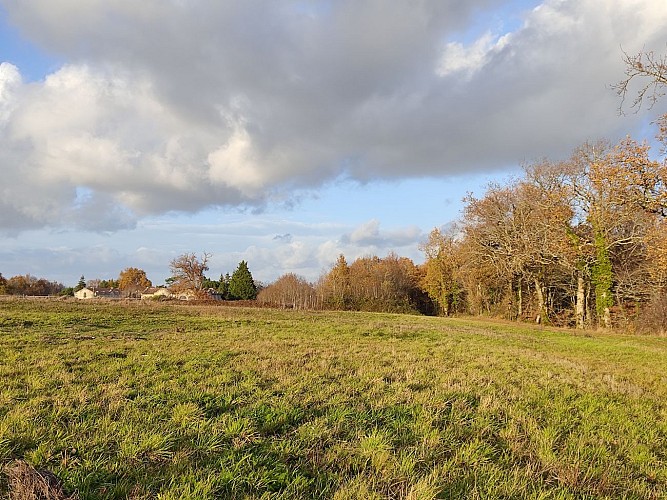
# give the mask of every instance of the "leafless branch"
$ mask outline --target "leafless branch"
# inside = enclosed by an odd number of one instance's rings
[[[625,73],[626,78],[612,86],[621,99],[619,107],[619,112],[623,113],[623,107],[629,92],[632,92],[631,83],[638,80],[642,83],[635,96],[630,107],[638,111],[646,100],[649,104],[650,109],[664,93],[667,86],[667,57],[663,55],[658,55],[651,51],[642,51],[635,55],[630,55],[623,50],[623,60],[626,65]]]

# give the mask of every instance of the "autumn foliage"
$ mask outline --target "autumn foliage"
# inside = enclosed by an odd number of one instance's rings
[[[120,273],[118,281],[118,287],[126,296],[135,296],[140,295],[140,292],[147,288],[152,286],[152,282],[148,279],[144,270],[132,267],[128,267]]]
[[[384,258],[373,256],[358,258],[350,265],[342,254],[328,272],[324,273],[316,284],[309,283],[303,278],[291,273],[284,275],[259,293],[258,299],[261,303],[285,308],[304,309],[324,309],[424,313],[432,313],[432,304],[421,287],[422,270],[409,259],[391,253]]]
[[[526,166],[524,177],[504,185],[491,185],[482,198],[468,197],[460,231],[448,236],[434,229],[424,249],[426,256],[424,285],[443,313],[449,313],[454,297],[459,305],[465,299],[465,312],[584,328],[622,326],[643,329],[643,315],[650,309],[655,315],[656,305],[667,292],[667,163],[650,158],[650,146],[627,138],[614,145],[602,142],[578,147],[568,160],[559,162],[541,161]]]
[[[261,291],[258,300],[264,304],[293,309],[320,308],[327,309],[479,315],[586,329],[620,327],[644,331],[660,331],[667,328],[667,307],[662,305],[667,297],[667,162],[652,158],[649,145],[627,138],[614,145],[603,141],[579,146],[567,160],[555,162],[545,159],[524,166],[524,176],[503,184],[491,184],[481,197],[467,196],[461,220],[447,231],[435,228],[421,246],[426,261],[421,265],[392,253],[386,257],[366,256],[349,263],[343,254],[315,284],[289,272]]]

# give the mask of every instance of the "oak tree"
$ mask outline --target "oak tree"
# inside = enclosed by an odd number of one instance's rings
[[[170,271],[172,275],[170,281],[172,291],[179,292],[190,290],[197,296],[204,296],[203,287],[206,278],[204,274],[208,269],[208,264],[211,254],[204,252],[200,259],[193,253],[182,254],[170,262]]]
[[[152,286],[152,282],[148,279],[144,270],[133,267],[128,267],[119,273],[118,284],[118,288],[127,296],[135,296],[145,289]]]

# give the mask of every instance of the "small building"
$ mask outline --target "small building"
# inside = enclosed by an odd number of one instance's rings
[[[94,290],[90,288],[86,287],[83,288],[75,292],[74,295],[77,299],[91,299],[95,297]]]
[[[183,301],[187,301],[196,300],[197,298],[197,294],[195,290],[189,289],[185,289],[174,293],[173,296],[179,300]]]
[[[173,297],[172,293],[168,289],[164,287],[147,287],[141,294],[141,300],[154,299],[168,299]]]
[[[117,288],[113,288],[85,287],[73,293],[77,299],[92,299],[96,298],[117,299],[121,299],[121,291]]]
[[[206,290],[206,296],[208,300],[220,301],[224,300],[224,298],[222,294],[217,290],[213,288],[210,288]]]

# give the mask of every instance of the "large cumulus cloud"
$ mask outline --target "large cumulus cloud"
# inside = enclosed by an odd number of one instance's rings
[[[313,1],[142,1],[0,0],[24,35],[69,63],[38,82],[23,82],[19,68],[8,63],[0,65],[0,172],[4,180],[0,195],[0,228],[8,230],[65,225],[91,230],[112,230],[132,226],[142,215],[174,211],[196,211],[208,206],[262,205],[276,199],[284,200],[297,188],[313,188],[341,175],[365,181],[380,178],[455,174],[505,167],[526,158],[563,154],[582,141],[626,132],[638,118],[618,119],[616,97],[608,86],[622,77],[621,50],[662,49],[667,35],[667,3],[648,0],[548,0],[526,13],[522,25],[507,33],[483,15],[517,2],[491,0],[470,2],[433,0],[386,2],[375,0]]]

